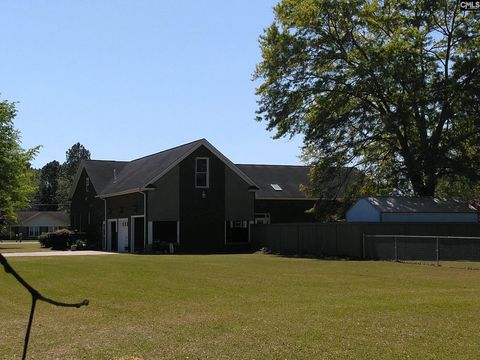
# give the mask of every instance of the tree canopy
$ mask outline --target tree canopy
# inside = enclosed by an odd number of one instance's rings
[[[60,164],[58,161],[54,160],[46,164],[42,169],[38,170],[36,175],[37,179],[37,191],[35,197],[36,208],[41,211],[52,210],[64,210],[68,209],[69,194],[76,172],[81,161],[90,159],[90,151],[78,142],[66,150],[66,158],[64,163]]]
[[[59,175],[58,186],[56,197],[60,205],[60,208],[67,208],[66,204],[67,204],[69,200],[68,198],[71,186],[72,186],[75,175],[79,165],[82,160],[89,160],[91,155],[89,150],[84,147],[81,143],[77,142],[77,143],[71,146],[66,152],[66,158],[65,162],[61,166],[61,170]]]
[[[317,181],[330,174],[328,169],[355,166],[365,174],[372,192],[414,194],[422,196],[434,196],[439,182],[454,182],[460,177],[473,186],[480,178],[480,24],[477,13],[463,11],[458,1],[420,1],[398,0],[387,1],[307,0],[283,0],[274,8],[275,19],[260,38],[262,57],[253,78],[259,80],[257,120],[267,122],[267,130],[275,130],[275,138],[300,134],[304,139],[303,155],[314,167],[314,176]]]
[[[31,194],[35,191],[34,174],[29,163],[35,156],[38,151],[39,147],[26,150],[22,149],[20,142],[20,132],[14,128],[13,120],[16,115],[15,103],[1,100],[0,105],[0,212],[4,219],[15,220],[15,212],[29,206],[31,198]]]
[[[58,209],[58,205],[59,203],[58,198],[59,182],[61,171],[61,164],[55,160],[48,163],[40,170],[39,187],[37,194],[36,199],[37,206],[39,210],[49,210],[54,211]]]
[[[79,165],[82,160],[89,160],[91,155],[90,151],[78,142],[76,144],[72,145],[72,147],[66,151],[66,160],[63,165],[64,174],[73,180]]]

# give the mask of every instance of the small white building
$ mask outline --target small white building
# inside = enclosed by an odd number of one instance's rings
[[[431,197],[418,197],[414,198],[404,197],[365,197],[359,199],[346,213],[346,218],[347,222],[457,222],[466,222],[470,223],[479,221],[479,212],[472,206],[467,203],[456,200],[443,200]]]
[[[17,223],[11,225],[10,232],[19,237],[26,239],[28,238],[33,239],[37,238],[40,234],[57,230],[63,228],[68,228],[70,225],[70,218],[68,213],[64,211],[24,211],[17,213]]]

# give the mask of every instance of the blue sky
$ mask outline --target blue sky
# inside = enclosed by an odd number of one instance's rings
[[[88,148],[95,159],[129,160],[200,138],[206,138],[235,163],[299,164],[301,138],[272,140],[273,133],[265,131],[266,124],[254,121],[256,108],[255,83],[250,80],[255,67],[260,60],[258,37],[273,20],[273,1],[262,0],[198,1],[13,1],[0,3],[0,17],[3,29],[0,44],[0,98],[19,102],[15,127],[21,131],[23,148],[44,145],[33,164],[37,168],[52,160],[65,161],[65,150],[78,141]]]

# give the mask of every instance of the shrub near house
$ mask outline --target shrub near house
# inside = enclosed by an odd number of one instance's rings
[[[79,233],[71,231],[67,229],[61,229],[54,232],[45,233],[39,236],[38,239],[42,247],[48,248],[52,248],[54,250],[62,250],[69,249],[82,250],[86,248],[85,235],[84,233]]]

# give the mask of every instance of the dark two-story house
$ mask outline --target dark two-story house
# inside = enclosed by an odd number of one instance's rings
[[[202,139],[128,162],[87,160],[80,164],[71,192],[71,223],[73,229],[87,232],[90,237],[101,239],[100,247],[108,251],[131,252],[142,251],[156,244],[174,244],[175,250],[196,251],[235,251],[248,248],[250,225],[254,223],[313,221],[313,216],[305,212],[313,207],[316,199],[308,199],[300,190],[300,185],[308,181],[308,168],[300,166],[256,165],[235,165],[206,140]]]

